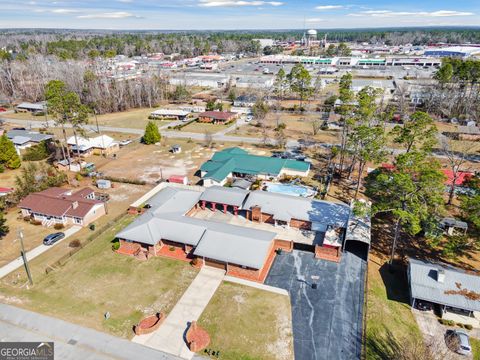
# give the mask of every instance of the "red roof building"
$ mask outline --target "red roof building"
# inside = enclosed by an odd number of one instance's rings
[[[0,197],[5,196],[10,193],[14,191],[14,189],[12,188],[0,187]]]
[[[237,115],[237,114],[233,112],[221,111],[207,111],[200,114],[199,115],[199,122],[208,123],[226,123],[235,119]]]
[[[41,192],[33,193],[24,198],[19,205],[22,210],[23,217],[32,217],[34,220],[42,222],[42,225],[49,226],[56,224],[60,224],[64,225],[71,224],[86,226],[106,213],[104,202],[95,199],[95,194],[93,190],[89,188],[85,188],[75,192],[69,189],[57,188],[50,188]]]
[[[188,178],[185,176],[177,175],[173,175],[169,177],[168,180],[169,183],[176,183],[186,185],[188,184]]]
[[[455,185],[458,186],[463,186],[466,181],[467,181],[474,176],[474,174],[470,172],[466,172],[460,171],[457,174],[457,178],[455,181]],[[451,186],[453,184],[454,180],[454,173],[452,170],[448,169],[442,169],[442,172],[446,175],[447,179],[445,183],[445,185]]]

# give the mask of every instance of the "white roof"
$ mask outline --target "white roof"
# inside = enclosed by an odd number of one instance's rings
[[[190,114],[190,112],[179,109],[160,109],[152,112],[151,115],[164,116],[185,116],[189,114]]]
[[[77,136],[79,150],[84,151],[93,148],[107,149],[116,143],[114,139],[106,135],[102,135],[94,138],[85,138]],[[77,142],[74,136],[68,138],[67,143],[75,149],[77,148]]]

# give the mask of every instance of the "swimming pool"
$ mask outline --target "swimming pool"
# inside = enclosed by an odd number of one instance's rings
[[[278,193],[288,195],[302,197],[313,197],[317,192],[313,189],[305,186],[290,184],[283,184],[267,182],[266,181],[265,185],[268,192]]]

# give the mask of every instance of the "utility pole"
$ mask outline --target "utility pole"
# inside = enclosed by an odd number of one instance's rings
[[[18,236],[20,241],[21,247],[21,254],[24,264],[26,270],[30,285],[33,285],[33,282],[30,270],[27,259],[26,254],[24,247],[23,238],[24,240],[23,230],[24,229],[20,228],[18,230]]]

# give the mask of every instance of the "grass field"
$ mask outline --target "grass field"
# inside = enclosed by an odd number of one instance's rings
[[[199,324],[207,330],[211,338],[211,342],[208,348],[220,352],[220,358],[225,360],[284,359],[293,359],[293,345],[290,302],[288,297],[224,281],[217,291],[200,318]]]
[[[473,356],[473,360],[480,360],[480,339],[478,339],[470,338],[470,342],[472,347]]]
[[[20,286],[26,280],[24,276],[17,279],[18,287],[10,286],[4,279],[0,284],[0,297],[3,301],[35,311],[127,338],[133,336],[132,327],[145,315],[160,311],[168,313],[191,282],[197,271],[187,263],[163,258],[155,258],[142,262],[130,257],[117,254],[111,250],[111,242],[117,232],[134,219],[130,216],[125,216],[118,223],[77,253],[62,267],[47,275],[34,271],[34,286],[28,289]],[[104,314],[107,310],[111,314],[111,318],[104,321]]]
[[[129,128],[144,129],[149,120],[148,121],[148,117],[154,109],[150,108],[144,108],[140,109],[136,109],[122,112],[105,114],[97,116],[99,125],[102,126],[107,126],[125,128]],[[159,126],[168,124],[168,121],[163,121],[159,120],[155,121]],[[93,116],[90,120],[90,123],[95,124],[95,119]]]
[[[374,260],[376,259],[373,255],[369,264],[368,275],[368,291],[366,347],[367,359],[382,359],[393,350],[390,346],[395,344],[408,343],[414,343],[423,338],[408,304],[408,292],[407,283],[403,273],[399,270],[392,274],[388,271],[386,263],[380,266],[381,262]]]

